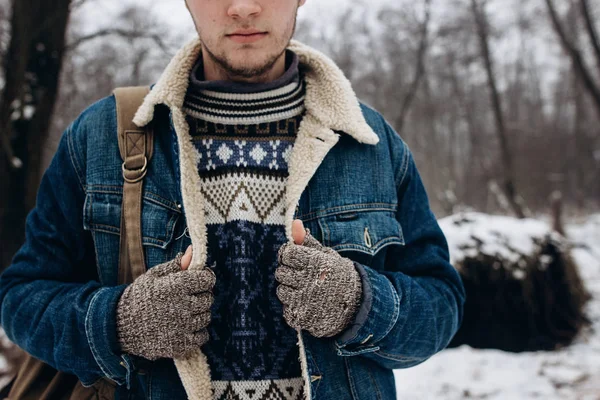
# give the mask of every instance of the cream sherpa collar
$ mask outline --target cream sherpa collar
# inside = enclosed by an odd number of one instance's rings
[[[342,72],[331,60],[321,53],[296,41],[291,41],[289,48],[297,54],[305,75],[306,88],[305,103],[306,112],[299,126],[296,139],[288,162],[288,175],[285,197],[285,226],[287,239],[292,241],[291,229],[294,213],[302,193],[328,152],[339,140],[340,135],[333,131],[342,131],[362,143],[374,145],[379,142],[378,136],[365,121],[355,94]],[[138,110],[133,121],[140,128],[153,120],[155,105],[164,104],[170,108],[173,124],[178,141],[179,151],[181,190],[186,219],[193,247],[193,254],[190,269],[204,268],[206,262],[207,238],[203,195],[200,190],[201,186],[197,165],[199,155],[192,142],[185,116],[182,109],[192,68],[202,49],[198,38],[183,47],[173,58]],[[209,363],[200,349],[187,359],[174,359],[178,372],[190,400],[212,400],[212,388]],[[310,382],[322,377],[309,375],[306,354],[301,331],[297,331],[301,368],[305,386],[305,400],[311,400]]]
[[[305,77],[307,88],[306,104],[307,112],[311,114],[324,126],[333,130],[345,132],[361,143],[376,144],[379,139],[366,122],[361,112],[358,101],[349,81],[333,61],[320,52],[293,39],[288,48],[297,54],[301,64],[306,72]],[[197,37],[181,49],[173,58],[152,90],[136,113],[134,123],[140,127],[144,126],[151,121],[154,115],[154,107],[159,104],[164,104],[172,108],[182,108],[188,85],[189,75],[202,50],[200,42]]]

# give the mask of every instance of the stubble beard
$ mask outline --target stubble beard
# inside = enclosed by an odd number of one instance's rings
[[[229,80],[242,80],[242,81],[259,78],[267,75],[269,71],[273,68],[278,59],[282,56],[295,32],[297,19],[297,9],[292,20],[292,31],[288,38],[285,40],[285,44],[281,50],[277,53],[270,56],[262,65],[253,67],[245,66],[235,66],[226,55],[220,56],[210,49],[202,39],[201,31],[198,28],[198,33],[203,46],[204,56],[207,56],[221,68]]]

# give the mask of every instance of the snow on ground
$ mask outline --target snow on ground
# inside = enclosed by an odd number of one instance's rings
[[[474,212],[468,212],[451,216],[441,219],[439,223],[447,238],[452,263],[463,260],[466,256],[476,257],[480,252],[490,256],[494,256],[512,263],[518,262],[522,255],[531,255],[538,249],[533,239],[542,239],[549,231],[549,227],[545,222],[535,219],[524,219],[520,220],[512,217],[492,215]]]
[[[600,400],[600,214],[588,217],[584,222],[566,225],[570,240],[576,244],[573,254],[580,267],[580,273],[593,298],[588,305],[588,315],[593,322],[592,328],[583,332],[574,344],[559,351],[514,354],[495,350],[475,350],[466,346],[442,351],[421,365],[408,369],[395,371],[398,399],[407,400],[417,400],[438,399],[442,400],[469,399],[510,400],[532,399],[555,400]],[[477,222],[470,227],[474,236],[488,235],[486,245],[490,252],[503,251],[501,246],[493,245],[493,240],[509,243],[521,252],[531,249],[531,237],[542,235],[549,229],[545,222],[527,221],[517,222],[507,218],[470,214]],[[470,238],[463,230],[451,228],[450,220],[441,220],[440,224],[446,233],[453,258],[459,260],[461,256],[459,243],[469,242]],[[489,226],[498,233],[489,236]],[[0,356],[0,367],[6,361]]]
[[[477,399],[504,400],[537,399],[600,400],[600,214],[588,217],[584,222],[568,224],[566,228],[569,239],[577,245],[572,253],[580,268],[580,273],[588,290],[593,297],[587,306],[588,315],[592,321],[592,328],[584,331],[571,346],[555,352],[533,352],[516,354],[493,350],[477,350],[466,346],[442,351],[421,365],[408,369],[395,371],[398,399],[408,400],[437,399],[451,400],[458,399]],[[526,221],[519,225],[501,217],[480,216],[485,223],[475,225],[476,232],[481,233],[484,227],[497,229],[502,234],[495,237],[502,237],[525,248],[529,243],[523,234],[525,230],[542,233],[549,228],[540,222]],[[446,233],[453,258],[460,258],[459,249],[452,245],[468,239],[464,231],[452,229],[448,221],[440,220],[440,224]]]

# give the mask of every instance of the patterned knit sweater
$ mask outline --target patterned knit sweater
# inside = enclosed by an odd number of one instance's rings
[[[192,72],[184,107],[194,144],[200,155],[198,167],[205,204],[208,240],[207,265],[214,270],[217,279],[214,289],[215,300],[211,309],[212,319],[209,329],[210,340],[203,348],[210,366],[215,399],[241,399],[260,400],[289,399],[298,400],[304,398],[296,331],[285,323],[281,304],[276,295],[277,283],[274,276],[278,248],[286,241],[284,219],[285,188],[288,175],[288,160],[304,110],[305,87],[298,70],[298,58],[289,50],[286,55],[286,72],[280,79],[267,84],[256,85],[218,81],[203,81],[202,60],[198,61]]]

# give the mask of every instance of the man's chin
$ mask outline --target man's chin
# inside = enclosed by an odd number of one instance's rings
[[[206,46],[206,51],[210,56],[221,68],[229,77],[229,79],[237,81],[258,82],[262,80],[272,69],[281,55],[273,51],[255,46],[251,45],[249,46],[236,46],[234,49],[228,46],[219,53],[213,53]]]
[[[228,71],[231,77],[230,79],[234,81],[251,83],[260,82],[268,71],[264,71],[259,69],[253,69],[248,68],[244,69],[239,69]]]
[[[229,73],[237,76],[241,78],[256,78],[269,72],[272,67],[273,69],[273,63],[268,60],[264,60],[263,62],[258,62],[248,63],[249,59],[239,60],[236,59],[234,60],[229,59]],[[252,57],[251,55],[248,57]]]

